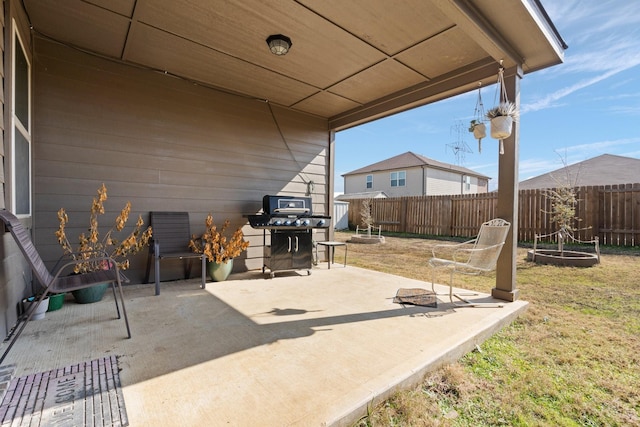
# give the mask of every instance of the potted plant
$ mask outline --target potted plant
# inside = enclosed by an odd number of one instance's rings
[[[35,320],[40,320],[45,318],[45,314],[48,310],[49,306],[49,296],[46,296],[34,309],[35,311],[30,319]],[[30,309],[32,304],[34,304],[39,300],[39,296],[35,295],[22,300],[22,313],[26,316]]]
[[[486,116],[490,121],[490,131],[491,137],[500,140],[500,154],[504,154],[504,149],[503,140],[511,135],[513,122],[517,121],[519,113],[515,104],[508,101],[499,103],[499,105],[490,109],[486,112]]]
[[[475,119],[470,121],[469,132],[470,132],[474,134],[474,138],[480,141],[484,138],[486,137],[486,125],[481,120]]]
[[[502,102],[497,106],[490,109],[486,112],[486,117],[490,120],[491,126],[491,136],[496,139],[503,139],[508,137],[511,135],[512,125],[514,121],[517,121],[518,117],[518,111],[516,106],[513,102],[505,101],[507,102]]]
[[[469,132],[474,133],[474,138],[478,140],[478,152],[481,153],[481,144],[482,138],[486,138],[486,126],[483,120],[485,116],[484,106],[482,101],[481,88],[482,83],[479,83],[478,88],[478,95],[474,112],[474,119],[470,121]]]
[[[66,296],[66,293],[53,293],[48,296],[49,300],[48,308],[48,312],[60,310],[64,304],[64,300]]]
[[[245,241],[243,233],[240,226],[229,239],[223,235],[230,224],[228,219],[224,221],[222,228],[218,231],[210,212],[205,221],[205,231],[200,238],[193,235],[188,246],[196,253],[204,253],[207,257],[207,265],[208,273],[213,281],[225,281],[233,269],[233,259],[238,256],[249,247],[249,242]]]
[[[105,214],[104,203],[107,199],[107,188],[103,183],[93,200],[90,215],[90,223],[88,234],[82,233],[78,236],[78,245],[75,251],[66,235],[66,229],[69,219],[65,209],[61,208],[58,212],[59,227],[55,234],[64,254],[76,261],[87,261],[78,263],[74,268],[74,273],[83,273],[111,268],[107,261],[92,261],[91,258],[97,255],[112,257],[120,270],[126,270],[129,266],[128,256],[134,255],[147,246],[152,234],[152,230],[150,226],[143,230],[144,222],[141,215],[139,216],[134,229],[130,234],[121,240],[116,238],[115,234],[122,231],[125,227],[131,211],[131,203],[127,202],[125,206],[117,217],[113,226],[100,239],[99,226],[99,216]],[[71,292],[77,302],[84,303],[100,301],[109,284],[105,282],[104,286],[96,286]]]

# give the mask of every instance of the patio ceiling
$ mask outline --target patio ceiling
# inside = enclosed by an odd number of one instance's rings
[[[565,45],[537,0],[410,0],[399,2],[384,0],[223,0],[23,0],[35,34],[117,60],[150,68],[222,90],[263,100],[329,119],[330,127],[338,130],[474,89],[480,80],[485,84],[495,83],[499,60],[503,60],[506,69],[520,64],[525,73],[561,63]],[[279,33],[290,37],[293,45],[289,53],[281,57],[271,54],[264,40],[270,35]]]

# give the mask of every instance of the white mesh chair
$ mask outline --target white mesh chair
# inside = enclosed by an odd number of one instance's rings
[[[432,257],[428,262],[432,270],[432,289],[435,294],[435,279],[436,271],[440,269],[448,269],[450,273],[449,288],[449,297],[453,305],[460,307],[491,306],[504,306],[500,303],[485,303],[473,302],[461,297],[475,294],[457,294],[453,292],[454,274],[477,275],[495,270],[498,258],[506,240],[510,225],[507,221],[498,218],[483,223],[476,238],[459,244],[446,244],[433,246]],[[454,297],[461,302],[454,301]]]

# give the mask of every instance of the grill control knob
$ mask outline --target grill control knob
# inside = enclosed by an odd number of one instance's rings
[[[310,225],[310,221],[309,219],[305,219],[302,224],[305,226],[309,226]]]
[[[291,221],[289,220],[285,220],[284,223],[285,226],[289,226],[291,225]]]
[[[300,226],[301,225],[301,221],[298,219],[297,218],[294,222],[295,227],[296,226]]]
[[[324,219],[320,219],[317,224],[319,225],[317,226],[323,226],[325,224],[325,220]]]
[[[276,219],[273,223],[273,225],[278,226],[280,226],[282,223],[282,221],[278,219]]]

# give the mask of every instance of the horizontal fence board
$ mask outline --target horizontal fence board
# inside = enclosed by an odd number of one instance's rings
[[[382,226],[382,231],[439,236],[475,237],[482,223],[496,217],[498,194],[493,192],[481,194],[437,196],[413,196],[390,198],[349,200],[348,222],[351,229],[363,224],[362,215],[364,207],[370,204],[374,224]],[[575,192],[578,202],[576,206],[576,219],[572,225],[575,230],[574,236],[579,240],[588,241],[597,236],[602,244],[620,246],[636,246],[640,244],[640,183],[615,185],[576,187]],[[552,189],[532,189],[519,191],[518,212],[518,241],[533,241],[536,235],[552,234],[557,228],[552,219],[552,205],[549,193]]]

